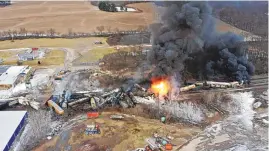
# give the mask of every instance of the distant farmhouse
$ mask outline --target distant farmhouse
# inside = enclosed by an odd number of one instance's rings
[[[32,60],[36,59],[41,58],[45,55],[45,52],[37,48],[33,48],[31,49],[30,49],[23,53],[21,53],[17,55],[19,60],[22,61]]]
[[[4,6],[11,5],[11,0],[0,0],[0,6]]]

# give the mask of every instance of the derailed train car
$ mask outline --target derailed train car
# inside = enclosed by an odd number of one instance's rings
[[[220,82],[210,81],[206,81],[204,82],[199,82],[193,83],[191,84],[180,88],[180,92],[184,92],[192,90],[199,89],[203,87],[204,88],[231,88],[241,87],[243,85],[241,84],[240,83],[236,81],[232,82]]]
[[[240,83],[236,81],[234,82],[221,82],[209,81],[205,81],[204,84],[204,86],[212,88],[234,88],[242,85],[238,84]]]

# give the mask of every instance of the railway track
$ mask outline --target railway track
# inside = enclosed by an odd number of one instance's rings
[[[201,90],[191,91],[183,93],[181,94],[185,97],[188,97],[197,95],[201,95],[202,93],[213,92],[233,92],[248,91],[260,89],[268,89],[268,76],[266,75],[264,76],[257,76],[252,78],[251,80],[251,84],[241,88],[226,88],[220,89],[222,88],[216,89],[212,88],[212,89],[205,90]]]

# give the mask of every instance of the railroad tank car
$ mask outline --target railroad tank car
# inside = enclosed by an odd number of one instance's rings
[[[49,100],[47,104],[48,104],[48,106],[53,108],[57,114],[63,115],[64,114],[64,110],[57,104],[51,100]]]

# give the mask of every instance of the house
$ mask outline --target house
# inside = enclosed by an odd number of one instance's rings
[[[33,60],[35,59],[42,58],[45,54],[45,52],[40,50],[37,48],[31,48],[33,49],[29,49],[25,52],[20,54],[18,54],[18,59],[21,61]]]
[[[33,60],[34,58],[33,54],[31,53],[21,53],[23,54],[18,54],[18,57],[20,61],[22,61]]]

